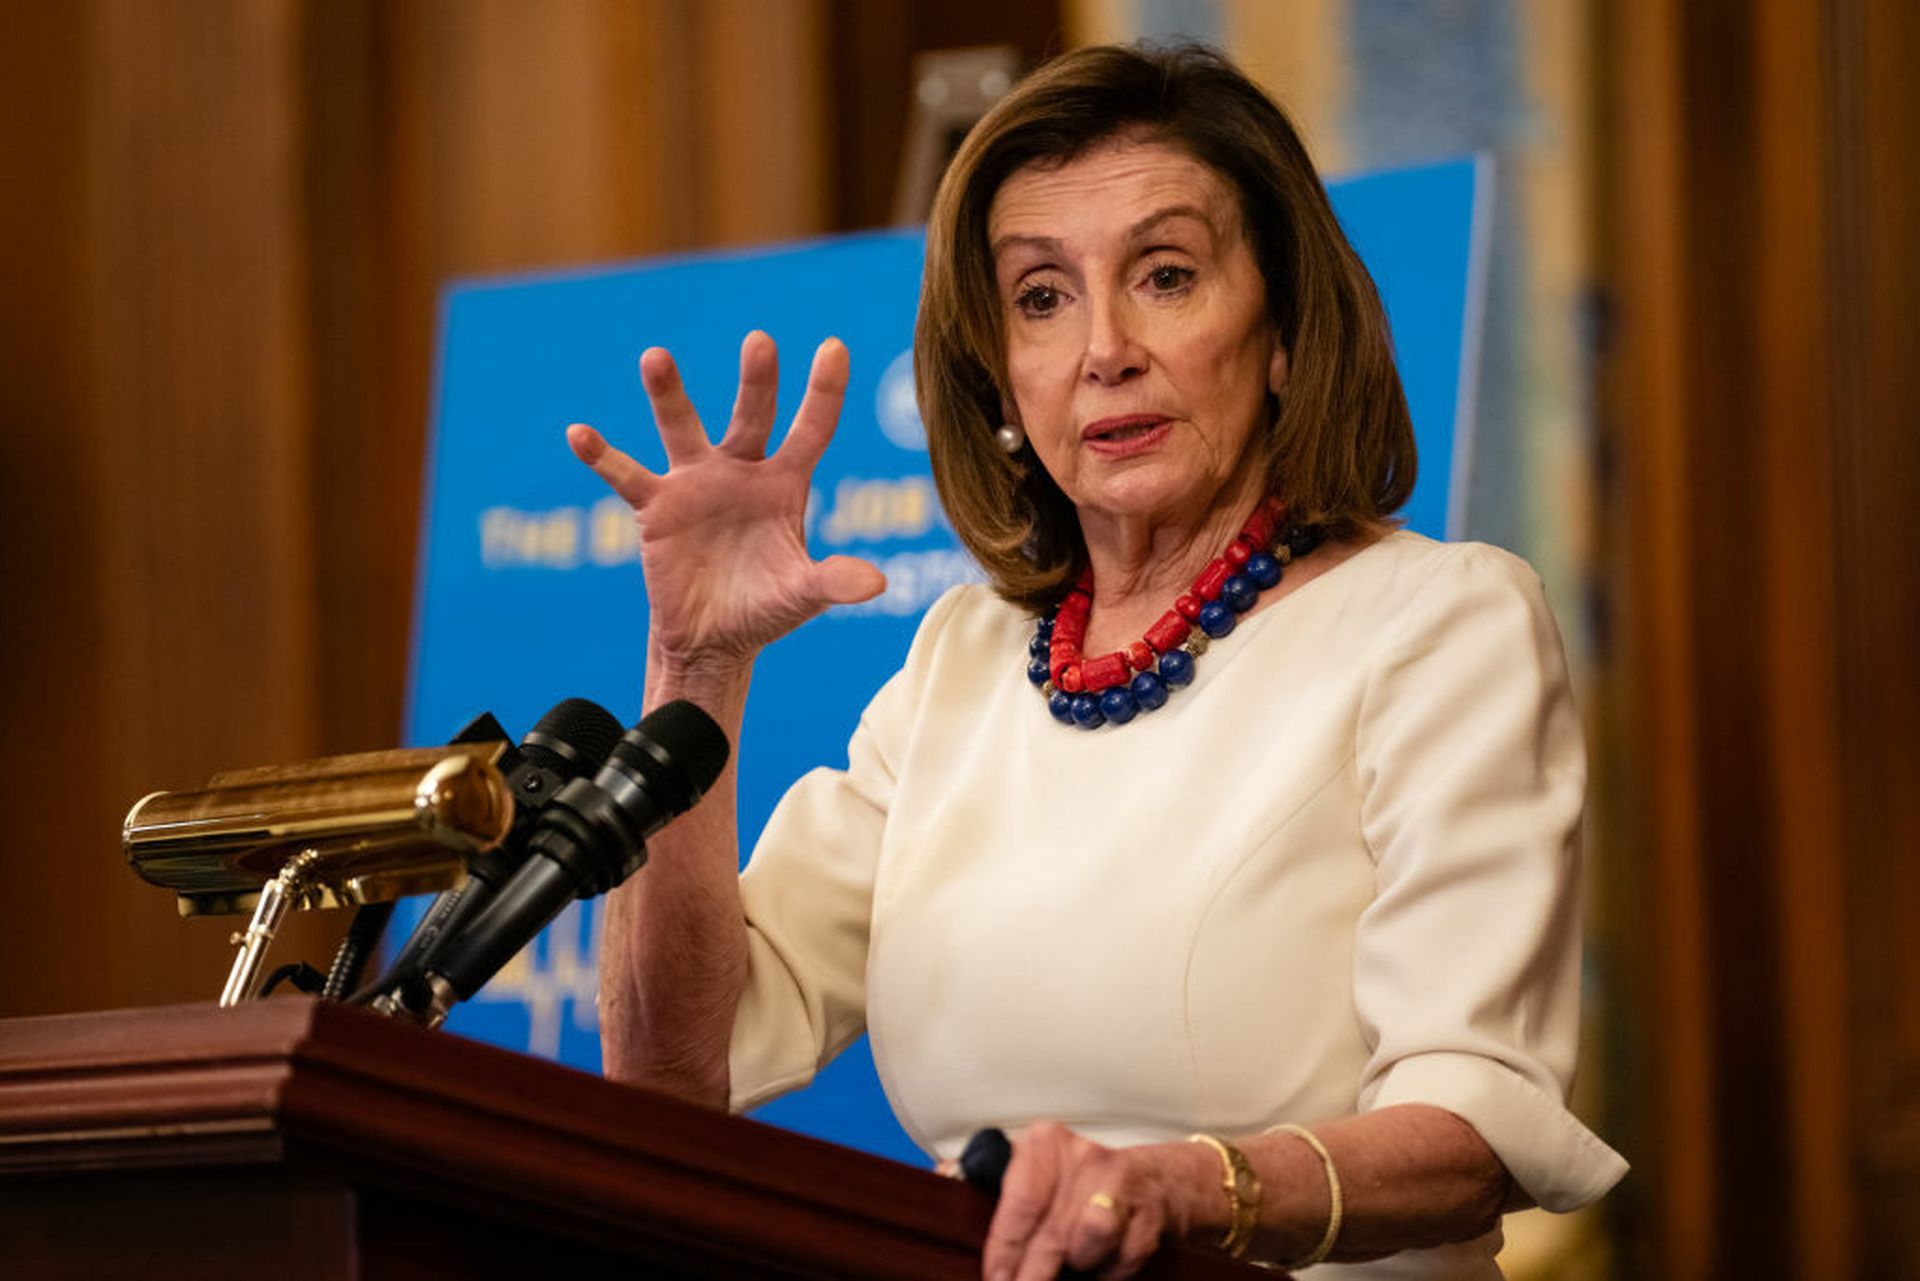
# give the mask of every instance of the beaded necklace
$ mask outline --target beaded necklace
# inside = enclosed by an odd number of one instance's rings
[[[1284,566],[1320,545],[1320,527],[1289,524],[1284,500],[1269,496],[1259,505],[1238,534],[1140,640],[1119,651],[1088,659],[1080,652],[1092,606],[1093,573],[1089,566],[1063,601],[1038,622],[1029,649],[1028,679],[1039,689],[1054,719],[1092,731],[1110,722],[1119,725],[1165,704],[1171,691],[1193,682],[1195,661],[1212,641],[1226,636],[1263,593],[1280,582]]]

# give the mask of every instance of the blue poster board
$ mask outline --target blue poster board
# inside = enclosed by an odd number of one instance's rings
[[[779,433],[798,405],[813,348],[832,335],[852,352],[852,378],[838,434],[815,475],[806,528],[812,553],[860,555],[881,567],[889,587],[876,601],[833,610],[769,648],[760,658],[739,750],[739,826],[748,847],[787,785],[812,766],[845,764],[845,746],[865,702],[901,661],[923,610],[951,585],[979,578],[938,509],[913,393],[910,347],[924,247],[919,231],[864,234],[748,252],[699,255],[555,275],[455,284],[443,302],[406,734],[409,744],[441,743],[478,711],[492,709],[516,736],[564,696],[592,697],[629,724],[638,716],[647,611],[630,514],[565,448],[563,427],[584,420],[656,471],[665,465],[636,372],[639,353],[656,344],[673,351],[693,402],[716,435],[731,411],[742,335],[757,327],[773,336],[782,355]],[[1384,293],[1420,445],[1422,476],[1404,515],[1413,529],[1441,537],[1449,530],[1449,482],[1465,440],[1481,274],[1476,259],[1477,161],[1461,161],[1333,183],[1334,205]],[[449,1021],[451,1031],[598,1071],[595,962],[602,901],[579,903]],[[760,1118],[903,1160],[924,1161],[888,1112],[862,1040],[805,1091],[762,1108]],[[409,928],[422,906],[414,903],[395,923]]]

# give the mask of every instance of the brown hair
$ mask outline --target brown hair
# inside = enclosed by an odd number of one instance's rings
[[[1064,165],[1121,132],[1182,149],[1223,176],[1238,195],[1244,227],[1265,285],[1268,311],[1291,358],[1288,384],[1263,443],[1269,490],[1285,498],[1296,518],[1320,524],[1334,537],[1382,525],[1411,493],[1416,466],[1411,420],[1393,359],[1387,320],[1372,280],[1342,232],[1307,153],[1290,121],[1267,96],[1219,53],[1192,45],[1168,49],[1105,45],[1073,51],[1046,64],[1016,86],[969,133],[942,179],[928,223],[926,263],[915,344],[916,383],[938,491],[956,531],[1005,600],[1038,609],[1059,598],[1086,558],[1075,509],[1026,447],[1010,456],[995,443],[1006,387],[1004,315],[988,241],[989,208],[1002,182],[1026,165]]]

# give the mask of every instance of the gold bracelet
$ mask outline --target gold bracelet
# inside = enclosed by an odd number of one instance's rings
[[[1259,1219],[1262,1186],[1251,1164],[1239,1149],[1222,1138],[1209,1134],[1197,1133],[1189,1136],[1189,1141],[1204,1144],[1212,1148],[1221,1159],[1223,1170],[1222,1186],[1229,1203],[1230,1223],[1217,1247],[1234,1259],[1242,1258],[1249,1246]]]
[[[1288,1268],[1302,1268],[1322,1262],[1329,1256],[1336,1242],[1343,1220],[1343,1191],[1334,1163],[1328,1150],[1319,1138],[1304,1127],[1293,1123],[1281,1123],[1268,1128],[1264,1134],[1284,1133],[1299,1137],[1312,1148],[1321,1161],[1329,1189],[1330,1203],[1329,1219],[1324,1235],[1315,1249],[1306,1257],[1288,1264]]]

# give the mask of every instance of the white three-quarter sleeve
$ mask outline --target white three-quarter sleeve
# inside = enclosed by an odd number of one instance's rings
[[[1361,917],[1355,939],[1354,996],[1372,1051],[1359,1091],[1362,1110],[1420,1102],[1448,1109],[1473,1124],[1531,1199],[1550,1210],[1571,1210],[1600,1196],[1624,1174],[1626,1163],[1565,1108],[1578,1046],[1581,918],[1578,841],[1585,786],[1584,750],[1558,634],[1535,576],[1525,563],[1494,548],[1461,544],[1412,600],[1365,692],[1356,739],[1363,831],[1377,866],[1377,896]]]
[[[739,1112],[810,1084],[816,1072],[862,1033],[866,1025],[866,979],[875,875],[896,775],[899,746],[908,729],[923,676],[915,659],[938,633],[958,593],[950,593],[927,612],[904,668],[887,682],[865,708],[850,743],[847,770],[813,769],[790,788],[769,818],[739,883],[748,934],[749,978],[735,1020],[730,1047],[730,1107]]]
[[[865,974],[875,862],[892,778],[887,763],[875,747],[864,718],[849,745],[849,768],[845,771],[818,768],[805,775],[784,795],[771,817],[739,882],[748,930],[748,979],[735,1020],[730,1049],[730,1107],[740,1112],[810,1083],[818,1068],[861,1034],[865,1025]]]

